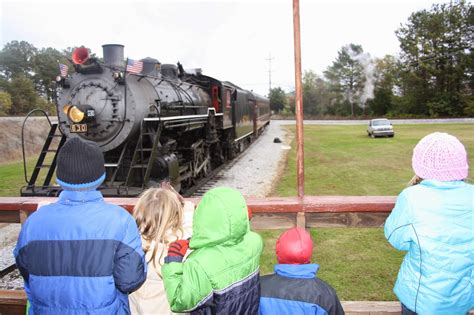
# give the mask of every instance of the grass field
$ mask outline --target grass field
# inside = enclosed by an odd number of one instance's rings
[[[418,125],[395,125],[395,138],[369,138],[366,133],[366,126],[326,126],[304,125],[304,131],[305,195],[396,195],[404,188],[413,175],[411,164],[412,151],[417,142],[424,136],[435,131],[446,132],[458,137],[465,146],[468,152],[469,163],[471,167],[469,174],[468,181],[473,182],[474,177],[472,169],[474,165],[474,124],[422,124]],[[273,194],[277,196],[296,196],[296,142],[293,141],[285,170]],[[294,127],[290,126],[289,131],[294,133]]]
[[[365,300],[384,301],[397,300],[392,290],[404,253],[393,249],[385,239],[381,228],[320,228],[311,230],[314,246],[312,262],[321,265],[317,276],[327,282],[335,288],[341,300]],[[273,266],[276,262],[275,247],[276,240],[282,231],[278,230],[266,231],[256,231],[263,237],[265,246],[261,261],[261,274],[268,274],[273,272]]]
[[[0,197],[5,196],[20,196],[20,188],[26,185],[24,175],[23,160],[19,161],[0,164]],[[28,177],[32,177],[31,176],[33,169],[36,164],[37,158],[31,158],[27,160],[27,167]],[[47,171],[48,170],[44,169],[40,173],[39,179],[44,179]],[[47,157],[44,164],[49,164],[53,157]]]
[[[27,185],[24,179],[23,166],[23,161],[6,163],[0,165],[0,178],[2,179],[0,182],[0,196],[20,196],[20,187]],[[34,166],[33,161],[29,161],[29,170]]]

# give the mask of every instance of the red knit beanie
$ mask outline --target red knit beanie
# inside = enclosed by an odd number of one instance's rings
[[[288,230],[281,235],[277,241],[276,245],[276,249],[277,259],[279,264],[305,264],[310,263],[313,247],[313,243],[310,234],[306,230],[299,228],[293,228]]]

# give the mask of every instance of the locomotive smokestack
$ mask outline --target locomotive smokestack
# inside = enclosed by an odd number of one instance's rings
[[[102,45],[103,49],[103,55],[104,63],[109,66],[116,67],[122,67],[122,69],[125,65],[124,58],[124,45],[116,44],[105,44],[107,45]]]
[[[148,57],[140,60],[142,63],[143,61],[143,67],[142,74],[158,77],[160,73],[160,70],[161,64],[158,60],[153,58]]]

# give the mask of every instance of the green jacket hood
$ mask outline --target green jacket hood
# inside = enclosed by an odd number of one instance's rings
[[[249,232],[249,223],[247,207],[245,200],[239,191],[230,188],[222,187],[211,189],[205,194],[195,210],[193,218],[193,235],[190,242],[190,248],[195,249],[217,245],[230,244],[234,244],[240,242],[245,234]]]

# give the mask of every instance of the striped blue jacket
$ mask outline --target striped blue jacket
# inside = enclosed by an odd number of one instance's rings
[[[99,191],[63,191],[56,203],[42,207],[30,216],[22,228],[14,253],[17,265],[24,280],[25,290],[31,305],[29,314],[129,314],[128,293],[138,288],[146,279],[146,268],[138,228],[132,216],[120,207],[106,203]]]

